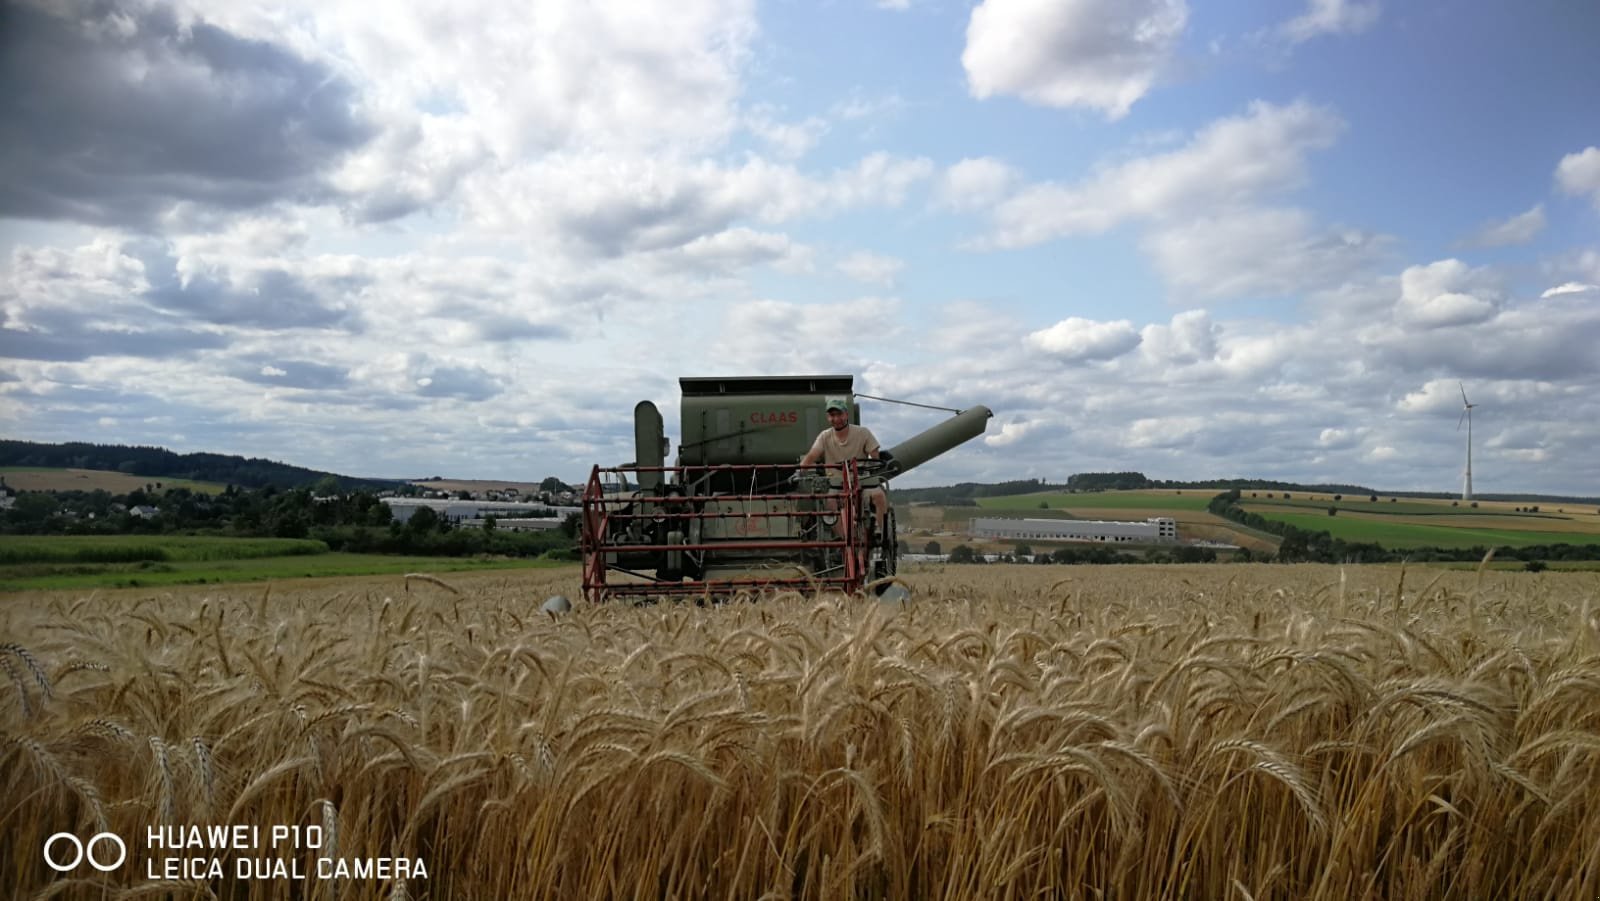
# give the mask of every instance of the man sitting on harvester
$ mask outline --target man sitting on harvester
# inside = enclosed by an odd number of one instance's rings
[[[880,445],[870,430],[860,425],[851,425],[848,401],[838,397],[829,397],[825,407],[830,427],[818,434],[811,448],[799,461],[802,468],[814,466],[818,463],[837,464],[850,460],[880,460]],[[877,535],[883,534],[887,497],[882,487],[871,487],[863,492],[872,504]],[[837,488],[842,476],[830,472],[830,478]],[[830,509],[837,510],[837,500],[829,499]],[[835,521],[834,530],[842,536],[841,525]]]

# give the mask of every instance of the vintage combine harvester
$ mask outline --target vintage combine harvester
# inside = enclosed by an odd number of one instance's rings
[[[662,415],[650,400],[635,407],[636,460],[623,466],[593,468],[582,501],[583,588],[590,601],[621,597],[695,596],[717,598],[769,588],[826,589],[854,592],[895,573],[897,556],[892,505],[880,530],[864,493],[984,432],[991,411],[976,405],[882,452],[880,461],[852,461],[802,470],[797,464],[827,423],[824,411],[828,398],[845,398],[854,424],[860,421],[850,376],[682,378],[680,442],[676,462],[668,466]]]

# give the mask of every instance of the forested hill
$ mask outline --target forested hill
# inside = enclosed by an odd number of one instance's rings
[[[343,488],[380,488],[394,486],[395,481],[352,477],[318,471],[264,459],[209,453],[178,454],[163,448],[82,443],[50,444],[0,439],[0,466],[19,466],[111,470],[139,476],[177,478],[216,482],[251,488],[290,488],[313,484],[331,474]]]

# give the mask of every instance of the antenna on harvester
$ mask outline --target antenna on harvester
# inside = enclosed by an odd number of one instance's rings
[[[1463,411],[1456,430],[1460,431],[1463,421],[1467,428],[1466,462],[1462,499],[1471,501],[1472,497],[1472,422],[1471,411],[1476,405],[1469,402],[1462,383],[1458,382],[1463,400]]]

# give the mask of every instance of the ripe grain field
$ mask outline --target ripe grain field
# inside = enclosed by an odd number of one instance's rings
[[[143,592],[0,597],[0,799],[0,881],[25,897],[322,898],[1596,898],[1600,875],[1600,574],[1260,566],[950,567],[907,574],[916,599],[903,610],[843,597],[790,595],[723,606],[582,606],[559,618],[537,612],[548,592],[575,594],[576,570]],[[301,856],[422,859],[427,879],[149,881],[144,837],[149,826],[203,823],[322,826],[328,846]],[[49,871],[39,849],[60,831],[126,836],[129,864],[111,873]]]

